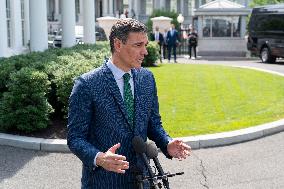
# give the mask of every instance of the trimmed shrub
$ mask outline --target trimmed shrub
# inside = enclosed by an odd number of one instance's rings
[[[1,101],[0,116],[0,120],[1,130],[4,130],[12,128],[17,128],[18,130],[22,130],[26,132],[31,132],[42,128],[46,128],[48,124],[49,120],[49,115],[53,110],[47,100],[46,95],[50,87],[50,83],[48,80],[48,76],[44,73],[32,68],[23,68],[18,71],[11,74],[10,79],[7,85],[9,90],[6,93],[5,91]]]
[[[147,49],[148,55],[146,56],[145,57],[143,61],[142,66],[145,67],[155,66],[156,63],[159,58],[160,54],[159,53],[159,45],[155,42],[149,42],[148,46],[147,44]]]
[[[71,48],[51,49],[41,52],[37,52],[0,59],[0,130],[15,129],[22,130],[26,132],[31,132],[48,126],[49,121],[49,117],[52,112],[59,116],[66,117],[67,113],[68,100],[74,83],[74,79],[82,74],[100,66],[103,62],[105,58],[110,56],[110,48],[108,42],[99,42],[94,45],[78,45]]]

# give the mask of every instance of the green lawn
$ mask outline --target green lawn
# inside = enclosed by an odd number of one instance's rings
[[[258,71],[246,69],[212,65],[167,64],[159,67],[149,68],[155,75],[157,84],[160,107],[160,112],[162,117],[163,125],[172,137],[186,136],[213,133],[228,131],[249,127],[284,118],[284,77]]]

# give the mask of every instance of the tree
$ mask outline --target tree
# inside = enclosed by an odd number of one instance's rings
[[[284,0],[252,0],[250,4],[250,8],[251,6],[252,8],[258,6],[264,5],[275,4],[284,3]]]

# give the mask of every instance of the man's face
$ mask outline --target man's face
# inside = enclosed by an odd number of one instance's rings
[[[146,47],[148,44],[148,38],[146,33],[140,32],[130,32],[127,40],[124,45],[121,40],[116,40],[115,42],[115,46],[116,52],[118,55],[119,61],[118,63],[121,69],[125,70],[123,71],[128,71],[133,68],[140,68],[144,58],[144,56],[148,54]]]

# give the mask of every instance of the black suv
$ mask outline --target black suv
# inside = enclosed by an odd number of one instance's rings
[[[248,33],[249,31],[247,47],[252,53],[252,54],[260,56],[262,62],[269,63],[274,63],[277,57],[284,57],[284,4],[278,4],[274,5],[270,5],[253,8],[248,27]]]

